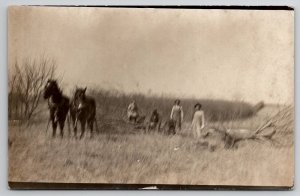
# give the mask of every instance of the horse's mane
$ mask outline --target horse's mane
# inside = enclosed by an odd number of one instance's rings
[[[59,87],[56,81],[54,81],[54,84],[56,89],[58,93],[62,95],[63,93],[61,89]]]
[[[63,94],[62,90],[60,89],[58,85],[56,80],[52,80],[54,86],[55,92],[54,90],[53,95],[55,98],[55,99],[59,98],[57,99],[60,100],[64,97]]]

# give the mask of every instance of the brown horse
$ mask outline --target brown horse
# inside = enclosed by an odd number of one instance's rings
[[[86,95],[86,89],[88,88],[76,88],[73,99],[71,103],[71,105],[70,112],[73,124],[74,132],[76,138],[77,134],[77,130],[78,122],[79,121],[81,125],[81,132],[80,139],[82,138],[85,132],[85,128],[86,124],[87,124],[91,132],[91,136],[92,138],[94,124],[95,122],[96,127],[96,131],[98,131],[98,129],[96,119],[96,102],[94,98],[87,96]]]
[[[49,122],[51,121],[52,122],[53,134],[53,138],[56,134],[57,125],[59,125],[61,138],[62,136],[63,138],[63,132],[65,121],[66,120],[69,109],[69,98],[63,95],[57,84],[56,80],[48,80],[44,88],[43,97],[48,100],[48,103],[50,115]]]

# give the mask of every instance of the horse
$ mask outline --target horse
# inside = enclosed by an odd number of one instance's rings
[[[55,80],[49,79],[46,84],[44,88],[43,95],[44,99],[48,99],[48,104],[50,115],[49,121],[48,122],[48,126],[51,120],[52,124],[53,131],[52,136],[55,137],[56,133],[57,125],[59,125],[61,138],[62,136],[63,138],[63,132],[65,121],[67,117],[69,110],[69,105],[70,103],[69,98],[64,95],[58,86],[57,81]]]
[[[96,118],[96,103],[95,99],[89,96],[86,96],[86,92],[87,88],[76,88],[73,99],[71,103],[70,113],[73,124],[74,132],[76,138],[77,136],[77,131],[78,121],[80,121],[81,127],[81,132],[80,139],[82,138],[85,132],[85,127],[87,123],[91,133],[91,137],[92,137],[94,124],[95,122],[96,127],[96,131],[98,131],[97,123]]]

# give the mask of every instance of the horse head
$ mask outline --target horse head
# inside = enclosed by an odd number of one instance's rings
[[[88,87],[83,88],[79,88],[77,86],[74,94],[74,99],[78,101],[80,101],[81,99],[81,101],[85,99],[86,97],[86,93],[85,95],[87,88]]]
[[[58,90],[58,86],[56,80],[50,79],[49,79],[46,84],[44,88],[44,92],[43,95],[44,99],[47,99],[52,95]]]

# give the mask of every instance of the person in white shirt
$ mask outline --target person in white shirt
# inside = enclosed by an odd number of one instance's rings
[[[195,112],[194,113],[192,123],[192,127],[193,133],[196,138],[200,138],[205,136],[206,135],[203,129],[205,126],[205,121],[204,114],[203,110],[201,110],[202,105],[200,103],[196,103],[194,107]]]
[[[170,116],[171,120],[173,120],[175,124],[175,129],[180,131],[181,130],[181,126],[183,119],[183,110],[181,105],[180,104],[180,100],[178,99],[176,100],[175,101],[171,111],[171,115]]]

